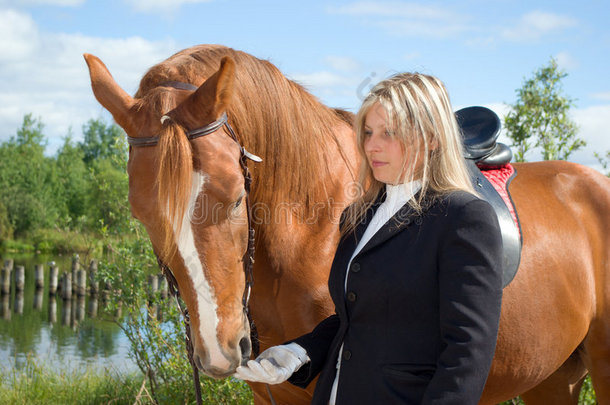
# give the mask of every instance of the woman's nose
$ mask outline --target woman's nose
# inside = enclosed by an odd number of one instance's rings
[[[364,143],[364,148],[365,152],[375,152],[380,150],[380,144],[378,141],[378,137],[373,134],[367,138]]]

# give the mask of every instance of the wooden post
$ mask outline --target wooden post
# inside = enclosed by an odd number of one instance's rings
[[[55,296],[54,295],[49,297],[48,316],[48,322],[51,323],[56,323],[57,321],[57,301]]]
[[[72,315],[72,309],[71,300],[64,300],[62,305],[61,324],[64,326],[70,326]],[[66,278],[62,277],[62,281]],[[68,274],[70,273],[66,273],[64,274]],[[71,289],[70,292],[71,294]]]
[[[1,269],[0,276],[0,292],[2,295],[6,295],[10,294],[11,286],[11,272],[10,268],[6,267],[5,267]]]
[[[149,275],[148,278],[149,289],[148,290],[148,315],[149,319],[156,319],[157,308],[157,304],[153,302],[157,293],[159,284],[158,281],[158,277],[155,275]]]
[[[72,288],[73,292],[77,292],[77,273],[80,268],[79,258],[79,254],[75,254],[72,259],[71,273],[72,279]]]
[[[8,294],[4,294],[0,297],[1,303],[0,307],[1,311],[2,319],[6,320],[10,320],[11,318],[11,311],[9,302],[10,300],[10,295]]]
[[[39,264],[35,265],[34,273],[35,281],[35,286],[36,290],[44,288],[44,267],[42,264]]]
[[[12,259],[6,259],[4,263],[4,267],[9,269],[9,271],[11,271],[13,270],[14,260]]]
[[[166,277],[162,274],[159,274],[158,277],[159,289],[161,293],[161,298],[166,299],[168,295],[168,286]]]
[[[87,280],[86,275],[86,271],[83,269],[78,269],[76,273],[77,275],[76,292],[78,296],[84,296],[86,292],[86,282]]]
[[[76,302],[76,308],[75,315],[74,317],[76,322],[81,322],[84,320],[85,316],[85,295],[81,295],[77,297]]]
[[[34,309],[40,311],[42,310],[43,302],[43,289],[38,287],[35,291],[33,306]]]
[[[149,300],[152,300],[154,296],[157,292],[159,287],[158,277],[154,275],[149,275],[148,277],[149,291]]]
[[[66,272],[62,274],[61,288],[62,298],[65,300],[70,300],[72,296],[72,275],[70,272]],[[70,305],[68,304],[69,305],[64,305],[64,307]]]
[[[20,315],[24,314],[23,313],[24,303],[24,294],[23,290],[20,290],[15,292],[15,301],[14,312]]]
[[[51,295],[55,295],[57,291],[58,285],[58,276],[59,270],[57,266],[56,267],[55,262],[50,262],[49,273],[49,294]]]
[[[24,290],[25,282],[25,267],[23,266],[16,266],[15,269],[15,287],[17,292],[21,292]]]
[[[97,294],[99,289],[99,284],[96,278],[98,276],[96,276],[98,268],[98,264],[97,260],[93,259],[90,263],[89,268],[89,279],[90,293],[93,294]]]
[[[96,318],[98,309],[98,298],[96,294],[94,294],[90,296],[88,304],[88,309],[87,313],[88,317],[92,319]]]

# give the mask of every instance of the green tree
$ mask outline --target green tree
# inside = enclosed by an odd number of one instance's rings
[[[78,144],[80,152],[80,158],[89,172],[86,177],[88,180],[87,203],[86,215],[88,219],[88,226],[92,229],[97,229],[101,221],[111,233],[121,232],[130,217],[127,198],[128,190],[128,180],[126,170],[128,151],[125,134],[121,128],[114,124],[107,124],[102,118],[89,120],[83,127],[83,141]]]
[[[111,233],[117,233],[121,232],[128,222],[130,217],[130,211],[128,203],[128,177],[126,171],[119,168],[113,163],[112,159],[103,159],[95,161],[92,168],[90,168],[92,180],[89,197],[90,216],[99,225],[100,220],[106,226]],[[92,226],[96,224],[91,223]]]
[[[5,208],[10,225],[16,235],[21,235],[34,229],[54,226],[58,217],[58,212],[53,189],[53,160],[44,156],[46,141],[43,131],[44,127],[40,119],[34,119],[31,114],[26,114],[21,127],[14,136],[0,146],[0,186],[3,191],[0,197],[0,202]]]
[[[549,64],[538,69],[531,78],[525,80],[521,88],[517,90],[517,102],[510,106],[510,112],[505,118],[504,126],[516,149],[515,160],[519,162],[526,161],[526,154],[537,146],[541,149],[544,160],[567,160],[573,152],[585,146],[585,141],[577,137],[578,127],[569,117],[569,112],[573,104],[573,100],[563,94],[562,81],[568,74],[559,68],[555,59],[551,58]]]
[[[594,154],[598,161],[601,165],[607,177],[610,177],[610,150],[607,150],[605,156],[601,155],[596,152],[594,152]]]
[[[89,190],[91,186],[91,173],[87,168],[84,161],[84,153],[80,146],[74,143],[70,134],[64,139],[64,143],[57,153],[55,161],[57,179],[56,190],[57,202],[61,208],[61,214],[63,218],[62,226],[79,227],[88,214],[87,209],[87,201]]]
[[[114,124],[107,125],[103,119],[90,119],[83,127],[83,142],[80,143],[80,147],[83,152],[83,159],[88,166],[95,160],[109,158],[113,156],[122,154],[122,158],[126,159],[126,149],[123,142],[125,135],[121,128]]]

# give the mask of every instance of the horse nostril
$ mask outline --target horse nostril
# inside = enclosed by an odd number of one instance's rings
[[[249,337],[244,337],[239,341],[239,346],[241,350],[242,356],[242,364],[245,364],[248,360],[250,356],[251,352],[251,343]]]
[[[199,370],[203,371],[203,366],[200,358],[199,355],[195,354],[194,353],[193,358],[194,362],[196,366]]]

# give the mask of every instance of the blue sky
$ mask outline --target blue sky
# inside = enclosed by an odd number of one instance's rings
[[[439,76],[448,87],[455,109],[471,105],[486,105],[502,115],[515,100],[515,91],[535,70],[555,57],[568,76],[564,81],[564,92],[577,102],[572,114],[581,129],[580,135],[590,144],[572,160],[599,168],[592,153],[610,150],[610,82],[608,70],[610,59],[610,5],[605,1],[526,1],[504,0],[426,1],[311,1],[307,2],[207,0],[112,0],[108,1],[62,0],[0,0],[0,118],[3,123],[0,140],[15,134],[24,114],[30,112],[43,120],[49,140],[48,152],[53,154],[70,129],[75,139],[80,139],[82,125],[90,118],[109,117],[93,98],[82,53],[92,53],[103,59],[123,89],[133,93],[146,69],[177,51],[199,43],[220,43],[271,61],[287,76],[303,84],[326,104],[356,111],[362,96],[371,84],[394,72],[414,70]]]

